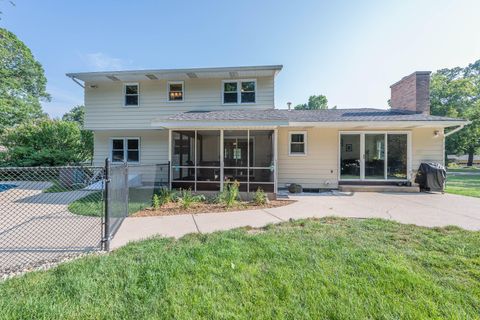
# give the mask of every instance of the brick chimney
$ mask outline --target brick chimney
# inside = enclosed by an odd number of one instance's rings
[[[390,104],[392,109],[405,110],[423,114],[430,114],[430,102],[429,95],[430,75],[431,71],[416,71],[390,86],[391,90],[391,97]]]

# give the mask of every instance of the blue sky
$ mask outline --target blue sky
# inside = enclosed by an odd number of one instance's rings
[[[325,94],[331,106],[346,107],[368,107],[386,108],[389,95],[389,85],[415,70],[435,70],[446,67],[463,66],[480,58],[480,1],[429,0],[377,1],[132,1],[37,1],[15,0],[14,8],[6,0],[0,1],[0,9],[3,13],[0,25],[13,32],[30,47],[34,55],[44,66],[48,80],[48,90],[53,99],[50,103],[44,103],[44,108],[51,116],[58,117],[75,105],[84,103],[82,89],[65,76],[66,72],[163,68],[281,64],[285,67],[276,79],[276,108],[286,108],[286,102],[304,103],[311,94]]]

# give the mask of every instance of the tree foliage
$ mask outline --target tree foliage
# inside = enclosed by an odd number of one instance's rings
[[[94,139],[92,131],[83,129],[85,116],[85,108],[82,104],[81,106],[77,106],[73,108],[68,112],[63,115],[62,120],[72,122],[74,122],[78,124],[81,130],[81,136],[82,144],[84,145],[86,158],[85,160],[92,159],[93,155]]]
[[[294,109],[297,110],[311,110],[328,109],[328,101],[325,95],[313,95],[311,96],[310,96],[307,103],[297,105]]]
[[[84,145],[82,141],[82,135],[80,127],[77,123],[73,122],[58,120],[42,119],[40,120],[25,122],[17,126],[7,129],[4,134],[3,144],[7,147],[7,152],[0,154],[2,158],[0,163],[5,166],[54,166],[72,164],[78,163],[84,161],[88,156]]]
[[[12,33],[3,28],[0,28],[0,134],[7,128],[32,119],[45,117],[41,107],[40,101],[43,100],[49,101],[50,97],[46,91],[46,85],[47,81],[42,67],[40,63],[36,61],[29,48]]]
[[[473,155],[479,151],[480,147],[480,59],[464,68],[458,67],[450,69],[443,69],[439,70],[432,75],[430,96],[431,104],[431,113],[436,115],[463,118],[471,121],[472,123],[468,125],[462,130],[446,138],[446,150],[447,154],[469,154],[469,165],[471,165],[470,158],[473,162]]]
[[[62,120],[66,121],[75,122],[79,123],[82,127],[84,125],[85,113],[85,108],[82,104],[73,108],[62,116]]]

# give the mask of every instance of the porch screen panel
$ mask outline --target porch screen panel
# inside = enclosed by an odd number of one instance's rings
[[[254,192],[260,189],[266,192],[274,192],[274,130],[250,130],[249,135],[252,142],[252,150],[250,151],[252,159],[252,165],[249,171],[249,191]]]
[[[407,179],[407,155],[408,151],[407,146],[407,134],[387,134],[387,179],[392,180],[403,180]]]
[[[195,190],[195,131],[172,131],[172,157],[171,161],[172,169],[172,187],[175,188],[190,189]]]
[[[247,186],[249,178],[248,173],[249,161],[251,164],[254,156],[249,154],[250,147],[249,146],[252,142],[252,140],[248,141],[248,130],[224,130],[224,182],[230,182],[236,181],[240,182],[240,191],[247,191]]]
[[[197,190],[212,191],[220,191],[220,150],[221,146],[220,135],[220,130],[197,130],[196,151],[196,164]]]

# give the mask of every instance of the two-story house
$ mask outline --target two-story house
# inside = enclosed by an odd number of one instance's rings
[[[175,188],[190,188],[197,191],[219,191],[227,181],[239,180],[241,191],[254,191],[259,188],[272,193],[292,183],[297,183],[307,188],[336,188],[345,184],[396,184],[412,181],[415,169],[424,161],[444,163],[445,127],[462,128],[467,122],[462,120],[430,115],[429,92],[430,72],[415,72],[391,86],[391,110],[369,108],[316,110],[311,111],[276,109],[274,104],[275,78],[282,69],[281,65],[266,66],[181,69],[72,73],[66,75],[77,81],[83,81],[85,90],[85,128],[94,131],[94,164],[101,165],[107,156],[113,162],[127,162],[132,165],[170,162],[171,185]]]

